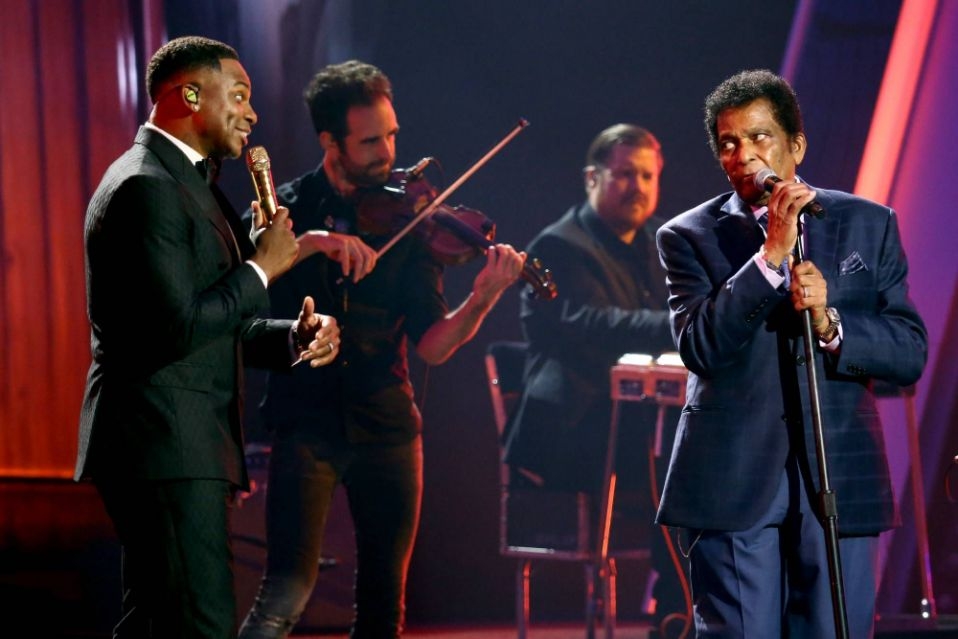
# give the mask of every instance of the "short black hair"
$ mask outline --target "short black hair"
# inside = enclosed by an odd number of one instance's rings
[[[729,108],[740,107],[762,98],[766,99],[771,103],[773,117],[790,138],[804,132],[802,117],[796,94],[786,80],[766,69],[742,71],[724,81],[706,98],[704,123],[709,136],[709,142],[714,154],[718,157],[717,120],[720,113]]]
[[[659,141],[650,131],[633,124],[619,123],[605,129],[596,136],[589,147],[586,156],[586,166],[605,166],[615,146],[620,144],[631,147],[652,149],[658,153],[660,164],[664,162]]]
[[[201,36],[184,36],[170,41],[155,52],[148,65],[146,75],[146,87],[152,101],[156,102],[163,84],[180,72],[201,68],[221,69],[220,59],[239,59],[236,50],[224,43]]]
[[[329,65],[320,70],[310,81],[304,91],[304,98],[310,113],[316,133],[329,132],[335,140],[342,141],[348,133],[347,126],[347,114],[350,107],[358,105],[369,106],[382,96],[392,101],[392,88],[389,78],[378,68],[370,64],[357,60],[350,60],[342,63]]]

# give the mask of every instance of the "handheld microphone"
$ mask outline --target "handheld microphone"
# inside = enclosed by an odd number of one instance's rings
[[[254,222],[257,229],[265,228],[270,225],[277,211],[278,207],[270,166],[270,161],[264,146],[254,146],[249,149],[247,155],[247,164],[252,180],[257,199],[259,203],[261,213]]]
[[[775,173],[772,169],[766,167],[758,171],[754,176],[754,183],[756,187],[767,192],[771,192],[775,183],[783,181]],[[807,204],[801,209],[801,213],[810,215],[818,219],[825,217],[825,210],[817,201],[813,200]]]

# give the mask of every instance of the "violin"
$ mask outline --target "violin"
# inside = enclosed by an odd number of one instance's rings
[[[459,205],[436,204],[438,190],[423,176],[424,170],[434,159],[425,158],[411,168],[394,170],[387,184],[379,188],[366,189],[361,193],[357,206],[357,221],[360,233],[372,237],[393,237],[377,252],[380,256],[393,245],[400,235],[408,231],[414,234],[423,242],[434,259],[445,265],[461,265],[484,254],[495,238],[496,224],[480,211]],[[529,284],[535,297],[539,299],[552,300],[557,296],[557,289],[550,270],[544,267],[538,259],[526,259],[520,276]],[[430,207],[434,210],[422,215]]]

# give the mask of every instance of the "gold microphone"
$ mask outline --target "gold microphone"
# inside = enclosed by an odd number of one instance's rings
[[[254,146],[249,149],[247,155],[247,164],[261,212],[255,216],[254,222],[255,230],[268,227],[276,213],[278,206],[270,166],[270,161],[264,146]]]

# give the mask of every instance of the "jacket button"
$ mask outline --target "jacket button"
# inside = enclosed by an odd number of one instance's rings
[[[803,366],[806,362],[804,355],[799,354],[796,358],[796,364],[799,366]]]

